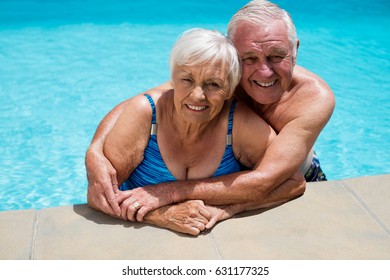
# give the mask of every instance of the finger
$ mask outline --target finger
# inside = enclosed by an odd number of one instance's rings
[[[208,229],[212,228],[218,221],[218,217],[217,216],[213,216],[215,217],[212,217],[208,223],[206,224],[205,228]]]
[[[199,210],[199,212],[202,216],[208,220],[210,220],[212,218],[212,214],[211,213],[208,209],[209,208],[203,207],[202,206]]]
[[[117,200],[114,192],[113,189],[109,188],[105,190],[105,196],[110,207],[117,216],[120,216],[121,212],[121,210],[119,206],[119,202]]]
[[[117,178],[116,174],[112,174],[111,176],[111,180],[113,188],[114,193],[117,193],[119,191]]]
[[[207,208],[198,205],[194,208],[190,209],[189,216],[190,217],[194,220],[199,221],[205,224],[208,222],[211,217],[211,214]]]
[[[121,211],[121,217],[125,220],[129,219],[127,217],[127,212],[128,208],[131,204],[131,203],[130,199],[126,199],[128,200],[124,200],[120,205]]]
[[[119,204],[120,204],[125,200],[131,197],[133,194],[134,193],[133,190],[129,190],[125,191],[119,191],[116,195],[116,199],[118,203]]]
[[[199,229],[191,227],[187,233],[194,236],[200,235],[199,234],[201,231]]]
[[[200,231],[204,231],[206,228],[206,223],[208,222],[202,223],[204,222],[197,222],[196,225],[196,229],[197,227]]]
[[[127,211],[127,218],[132,221],[136,221],[136,216],[135,216],[140,207],[142,207],[142,205],[136,201],[135,201],[128,206]]]
[[[116,214],[115,213],[106,200],[105,197],[100,196],[94,198],[94,208],[101,211],[106,214],[107,214],[111,216],[116,216]]]
[[[152,210],[145,206],[142,206],[137,212],[136,216],[136,220],[140,222],[143,221],[144,216]]]
[[[205,224],[201,223],[195,223],[191,226],[188,226],[187,231],[190,234],[195,236],[200,234],[200,233],[206,229]]]
[[[199,216],[194,219],[194,220],[204,225],[206,225],[209,221],[209,219],[207,219],[203,216]]]

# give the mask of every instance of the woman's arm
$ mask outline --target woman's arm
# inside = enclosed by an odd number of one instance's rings
[[[116,199],[115,194],[118,189],[118,185],[116,171],[108,159],[104,156],[103,151],[104,142],[109,132],[113,127],[122,112],[128,103],[128,99],[116,106],[112,111],[108,113],[99,125],[92,140],[91,144],[88,149],[85,156],[85,164],[88,182],[88,192],[87,196],[88,206],[95,209],[98,209],[103,212],[112,216],[120,216],[121,211]]]
[[[103,153],[112,164],[117,173],[118,184],[120,185],[128,178],[131,173],[139,164],[142,160],[145,149],[149,140],[151,127],[152,109],[146,97],[139,95],[129,100],[127,105],[122,112],[117,121],[107,136],[103,146]]]
[[[122,192],[115,191],[118,187],[129,175],[132,169],[137,166],[143,154],[143,151],[149,138],[151,114],[151,110],[150,105],[144,96],[137,96],[119,105],[103,120],[96,133],[86,156],[86,164],[89,182],[88,195],[88,205],[93,208],[99,210],[112,216],[120,217],[121,211],[118,201],[118,196],[123,196]]]
[[[87,197],[88,205],[93,208],[98,209],[103,212],[112,216],[120,216],[121,211],[115,195],[118,189],[117,175],[115,169],[110,162],[105,156],[103,152],[104,143],[108,134],[114,126],[119,117],[130,101],[130,99],[118,104],[118,105],[106,115],[99,125],[92,140],[91,144],[88,149],[85,156],[85,161],[88,183],[88,193]],[[171,82],[165,82],[154,89],[171,89],[172,87]]]

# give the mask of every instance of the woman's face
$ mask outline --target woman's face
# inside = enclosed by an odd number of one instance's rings
[[[220,113],[225,102],[230,96],[230,85],[229,85],[227,72],[225,68],[219,64],[212,65],[208,63],[195,66],[182,66],[176,65],[174,69],[172,78],[174,90],[174,104],[177,111],[186,121],[193,123],[203,123],[211,120]]]

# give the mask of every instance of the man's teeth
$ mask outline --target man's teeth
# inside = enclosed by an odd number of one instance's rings
[[[199,111],[203,110],[207,108],[207,106],[201,106],[187,105],[190,109],[194,110]]]
[[[263,87],[269,87],[275,84],[276,82],[276,80],[274,80],[274,81],[266,83],[262,83],[262,82],[255,81],[256,83],[257,84]]]

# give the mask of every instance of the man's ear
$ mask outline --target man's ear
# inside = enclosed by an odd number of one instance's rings
[[[294,60],[293,64],[294,62],[294,67],[296,64],[297,57],[298,55],[298,51],[300,43],[300,42],[301,41],[297,40],[296,50],[296,54]]]

